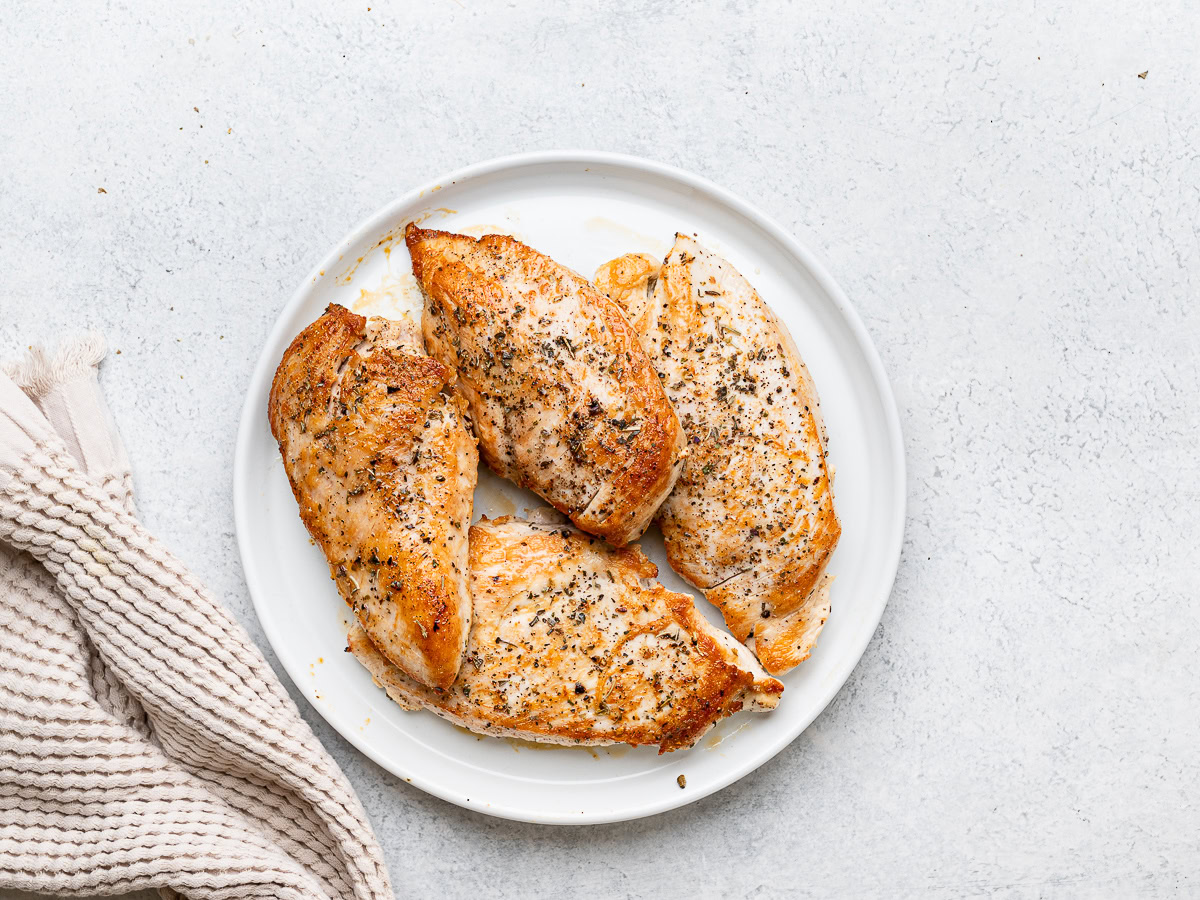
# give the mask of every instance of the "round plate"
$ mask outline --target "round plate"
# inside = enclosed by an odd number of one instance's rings
[[[700,178],[658,163],[606,153],[553,153],[518,155],[475,165],[405,195],[353,230],[302,283],[274,326],[253,375],[240,425],[234,471],[235,513],[241,556],[255,608],[271,645],[296,685],[334,728],[377,763],[413,784],[453,803],[498,816],[545,823],[608,823],[653,814],[697,800],[735,781],[775,755],[809,725],[845,682],[874,633],[891,589],[901,547],[905,503],[903,450],[895,403],[876,352],[859,318],[823,267],[775,223],[738,198]],[[334,301],[362,313],[398,316],[419,311],[421,303],[401,234],[405,224],[414,218],[431,226],[473,234],[507,232],[586,276],[611,257],[635,251],[664,256],[676,231],[695,232],[700,241],[726,257],[747,277],[787,325],[816,383],[829,435],[842,537],[828,569],[833,574],[832,613],[811,659],[783,678],[786,688],[778,709],[768,714],[740,713],[722,722],[693,748],[659,756],[654,748],[562,748],[476,736],[425,712],[405,712],[392,703],[351,655],[343,652],[350,613],[331,582],[325,560],[302,526],[266,417],[268,391],[276,367],[289,341]],[[482,470],[473,514],[495,517],[546,504]],[[719,624],[717,612],[670,570],[656,528],[640,542],[669,588],[693,593],[705,614]]]

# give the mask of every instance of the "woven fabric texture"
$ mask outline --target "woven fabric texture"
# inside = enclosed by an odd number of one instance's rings
[[[68,343],[52,355],[36,349],[0,374],[0,888],[59,894],[113,894],[156,888],[164,898],[350,898],[381,900],[392,895],[380,850],[353,789],[317,740],[243,628],[137,521],[130,466],[96,379],[104,341],[91,335]]]

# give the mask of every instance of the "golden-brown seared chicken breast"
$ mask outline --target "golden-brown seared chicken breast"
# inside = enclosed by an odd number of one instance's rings
[[[692,745],[718,720],[742,708],[774,708],[783,685],[765,673],[746,649],[706,621],[687,595],[675,593],[650,580],[658,571],[636,546],[618,550],[567,525],[556,513],[549,517],[485,519],[470,529],[470,565],[474,610],[467,659],[457,682],[445,692],[423,687],[389,664],[360,629],[350,631],[349,648],[395,701],[409,709],[426,708],[474,732],[561,744],[657,744],[662,752]]]
[[[828,580],[822,576],[840,535],[825,452],[825,437],[815,388],[786,328],[734,267],[687,236],[681,235],[661,266],[654,267],[646,256],[632,255],[604,264],[596,275],[599,288],[629,309],[687,434],[690,454],[685,470],[658,515],[672,567],[716,604],[738,640],[748,641],[769,673],[782,674],[808,657],[830,612]]]
[[[637,336],[619,307],[583,278],[510,237],[491,234],[480,239],[410,226],[405,232],[414,273],[425,294],[424,335],[429,353],[458,372],[460,390],[466,396],[483,458],[496,473],[538,493],[582,529],[620,546],[640,536],[676,480],[685,450],[683,431]]]
[[[453,389],[454,371],[422,353],[416,328],[382,319],[366,319],[334,304],[323,316],[299,334],[286,351],[275,375],[269,402],[269,418],[304,524],[326,555],[335,582],[367,634],[387,659],[421,684],[444,688],[453,682],[462,663],[470,622],[467,538],[478,459],[474,441],[466,428],[463,401]]]

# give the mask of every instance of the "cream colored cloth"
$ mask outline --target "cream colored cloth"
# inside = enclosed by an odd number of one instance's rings
[[[104,343],[90,336],[67,345],[52,357],[37,350],[0,376],[0,887],[56,894],[111,894],[156,887],[164,897],[225,898],[387,898],[392,896],[379,848],[354,791],[307,726],[246,632],[142,526],[135,515],[129,465],[95,378]]]

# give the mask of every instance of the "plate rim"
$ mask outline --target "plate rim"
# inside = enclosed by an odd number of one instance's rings
[[[892,387],[876,348],[862,320],[844,292],[817,257],[769,215],[717,183],[673,165],[628,154],[593,150],[549,150],[514,153],[478,162],[433,178],[387,203],[356,224],[304,277],[278,312],[262,346],[248,384],[239,419],[233,463],[233,504],[239,559],[257,619],[274,654],[298,690],[304,671],[293,668],[278,648],[283,640],[259,598],[266,595],[248,561],[251,557],[245,501],[253,432],[265,410],[257,401],[268,393],[277,363],[267,352],[279,342],[291,313],[300,306],[322,272],[333,271],[347,249],[394,218],[401,209],[450,184],[491,175],[505,170],[559,164],[623,168],[680,183],[733,210],[765,231],[804,266],[834,303],[862,352],[883,409],[886,431],[895,451],[889,455],[893,488],[890,505],[894,511],[887,528],[888,555],[870,629],[863,629],[856,645],[806,718],[776,744],[738,764],[703,788],[679,796],[678,801],[660,800],[614,812],[575,815],[535,812],[527,809],[471,802],[465,793],[415,773],[400,771],[394,762],[377,753],[370,743],[331,711],[318,706],[301,690],[307,704],[355,749],[392,774],[427,793],[463,808],[501,818],[541,824],[600,824],[632,820],[681,808],[725,788],[770,761],[804,732],[838,694],[865,654],[891,596],[902,551],[907,509],[906,457],[900,419]]]

